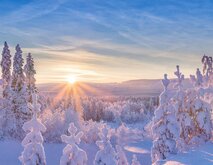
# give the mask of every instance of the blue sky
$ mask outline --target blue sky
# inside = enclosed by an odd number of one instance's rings
[[[21,0],[17,1],[1,0],[0,7],[0,38],[2,45],[5,40],[8,42],[12,53],[14,53],[14,46],[19,42],[24,52],[24,57],[29,51],[33,54],[36,63],[37,79],[37,83],[50,82],[60,82],[64,81],[71,76],[76,76],[78,80],[82,81],[103,82],[119,82],[131,79],[150,79],[161,78],[164,73],[168,73],[170,77],[174,77],[173,73],[177,64],[181,66],[183,73],[187,76],[195,72],[196,67],[201,67],[200,59],[203,54],[211,55],[213,51],[213,1],[209,0],[151,0],[109,0],[105,1],[95,0],[37,0],[33,1]]]

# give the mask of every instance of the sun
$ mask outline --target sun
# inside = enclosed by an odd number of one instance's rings
[[[71,76],[69,77],[68,77],[67,81],[71,84],[73,84],[77,81],[75,76]]]

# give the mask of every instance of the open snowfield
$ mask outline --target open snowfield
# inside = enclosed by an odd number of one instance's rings
[[[167,160],[163,161],[162,160],[162,164],[169,165],[212,165],[213,163],[213,142],[209,142],[204,145],[194,149],[188,152],[182,153],[180,153],[176,155],[171,155]],[[0,141],[0,164],[3,165],[17,165],[21,164],[18,158],[23,149],[23,148],[19,142],[15,141]],[[129,162],[131,162],[132,156],[134,154],[136,154],[138,159],[142,165],[150,165],[151,163],[150,150],[151,150],[152,142],[148,140],[144,141],[142,141],[137,143],[131,144],[125,147],[125,152]],[[62,155],[62,151],[65,145],[64,144],[50,143],[45,143],[44,146],[47,160],[47,164],[54,165],[59,165],[60,157]],[[87,144],[81,144],[81,146],[88,154],[88,160],[89,158],[88,164],[90,165],[94,159],[95,155],[98,150],[98,147],[94,144],[85,145]]]

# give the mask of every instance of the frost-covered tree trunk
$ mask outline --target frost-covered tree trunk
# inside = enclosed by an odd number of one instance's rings
[[[31,110],[29,110],[27,106],[26,93],[25,78],[23,72],[23,68],[22,70],[23,64],[22,51],[19,45],[17,45],[16,48],[16,52],[14,57],[13,66],[12,79],[11,86],[12,90],[11,99],[11,108],[12,114],[13,112],[15,116],[15,120],[14,124],[15,126],[15,130],[12,130],[12,136],[15,138],[19,138],[19,139],[23,138],[24,133],[22,130],[23,123],[27,121],[31,118],[32,114]]]
[[[37,92],[36,88],[35,83],[36,80],[34,76],[36,73],[35,69],[34,68],[34,61],[31,55],[31,53],[28,53],[25,66],[24,67],[25,78],[27,90],[27,100],[30,102],[32,102],[32,97],[31,93],[33,93]]]
[[[154,140],[151,153],[152,160],[153,164],[160,160],[165,159],[169,154],[173,154],[176,153],[176,140],[179,134],[177,133],[179,132],[175,115],[175,110],[171,102],[170,103],[171,94],[167,88],[170,82],[167,78],[167,77],[166,73],[162,82],[164,86],[164,91],[161,93],[160,98],[160,104],[158,108],[156,109],[154,119],[153,117],[153,122],[152,131],[154,136]]]
[[[110,136],[108,132],[109,131],[107,127],[105,126],[103,127],[102,127],[100,131],[99,136],[101,140],[96,142],[97,145],[100,149],[96,154],[94,162],[94,165],[117,165],[116,156],[115,150],[113,148],[110,142]]]
[[[81,132],[77,133],[77,129],[74,124],[75,123],[71,123],[69,126],[68,131],[70,134],[69,136],[65,135],[63,135],[61,136],[62,142],[68,143],[67,144],[66,146],[63,150],[63,154],[60,160],[60,165],[87,165],[87,156],[86,152],[78,147],[78,145],[81,141],[81,137],[83,136],[83,132]]]
[[[46,165],[46,161],[44,149],[43,144],[43,138],[41,132],[45,132],[46,131],[46,127],[37,119],[37,114],[40,110],[41,105],[37,103],[37,95],[35,94],[33,94],[33,99],[32,104],[29,104],[31,109],[33,110],[33,116],[31,120],[25,123],[24,122],[23,129],[26,132],[30,131],[29,132],[23,140],[22,143],[24,150],[19,158],[22,164],[25,165]]]

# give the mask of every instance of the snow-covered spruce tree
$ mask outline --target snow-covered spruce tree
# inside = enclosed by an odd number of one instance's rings
[[[203,83],[203,76],[200,71],[198,67],[196,71],[196,76],[192,75],[190,75],[191,82],[193,83],[195,87],[201,87]]]
[[[23,130],[26,132],[30,131],[23,140],[22,143],[24,150],[19,158],[22,164],[25,165],[44,165],[46,164],[46,160],[45,155],[43,144],[43,138],[41,132],[45,132],[46,131],[46,127],[37,119],[37,114],[40,110],[41,105],[37,103],[37,95],[33,93],[32,104],[29,104],[30,108],[33,112],[33,116],[31,120],[26,122],[23,126]]]
[[[193,146],[205,141],[209,140],[210,136],[210,131],[211,127],[210,116],[209,111],[210,113],[210,105],[201,98],[202,91],[205,91],[201,88],[202,84],[202,79],[203,81],[202,75],[199,70],[200,69],[197,69],[196,76],[197,77],[193,76],[194,83],[196,87],[191,89],[185,90],[185,92],[182,88],[182,84],[181,75],[182,75],[179,70],[179,68],[176,69],[178,70],[174,73],[178,78],[178,89],[173,99],[176,111],[176,115],[178,122],[180,130],[180,137],[178,140],[178,147],[180,150],[184,150],[191,146]]]
[[[2,66],[2,73],[3,89],[3,98],[8,100],[9,94],[10,83],[11,77],[11,56],[9,48],[7,42],[6,43],[5,41],[4,46],[2,53],[1,68]]]
[[[105,124],[101,129],[99,134],[100,140],[96,142],[97,145],[100,149],[96,154],[94,162],[94,165],[117,165],[116,156],[115,150],[113,148],[110,142],[110,135],[109,130]]]
[[[202,59],[203,67],[203,73],[205,76],[204,75],[205,83],[203,86],[205,87],[205,92],[204,90],[205,95],[204,96],[206,101],[210,103],[213,109],[213,61],[212,57],[204,55]]]
[[[213,60],[211,56],[206,56],[205,53],[202,59],[203,67],[203,73],[205,76],[206,81],[213,81],[212,79],[213,69]]]
[[[83,136],[83,132],[81,132],[77,133],[77,129],[74,124],[75,123],[70,123],[68,130],[68,131],[70,134],[69,136],[65,135],[63,135],[61,136],[62,142],[63,142],[67,143],[66,147],[63,150],[63,154],[60,160],[60,165],[86,165],[88,160],[86,152],[78,147],[78,145],[81,141],[81,137]]]
[[[25,81],[24,83],[25,78],[23,72],[23,68],[22,70],[23,64],[22,51],[19,45],[17,45],[16,48],[16,52],[14,58],[13,65],[12,80],[11,89],[12,87],[11,104],[11,111],[14,113],[15,117],[15,121],[14,125],[16,126],[15,130],[13,130],[11,131],[12,135],[11,134],[12,137],[21,139],[23,136],[24,135],[22,129],[23,123],[27,121],[31,118],[32,114],[31,110],[29,110],[27,106],[26,94],[26,90]]]
[[[34,61],[31,55],[31,53],[28,53],[26,60],[26,63],[24,67],[25,78],[27,90],[27,100],[30,102],[32,102],[32,97],[31,93],[33,93],[37,92],[36,88],[35,83],[36,80],[34,76],[36,73],[35,69],[34,68]]]
[[[191,130],[187,137],[184,140],[184,144],[191,145],[195,145],[208,141],[211,137],[211,131],[212,127],[211,122],[211,113],[210,115],[211,108],[210,104],[204,101],[203,98],[206,89],[202,88],[203,78],[203,77],[199,69],[197,69],[196,74],[196,78],[194,79],[195,83],[195,85],[194,89],[191,89],[187,90],[186,101],[185,106],[186,104],[186,112],[190,117],[191,119],[189,120],[191,125],[190,126]]]
[[[24,80],[25,78],[23,72],[23,65],[24,61],[22,55],[22,51],[19,45],[19,43],[16,47],[16,51],[15,55],[13,59],[13,64],[12,81],[12,87],[14,90],[15,91],[21,91],[23,88],[24,84]]]
[[[153,119],[153,124],[152,128],[153,136],[154,140],[151,153],[152,160],[153,164],[160,160],[165,159],[168,155],[169,154],[173,154],[177,152],[176,147],[176,140],[179,134],[178,132],[179,132],[175,115],[175,110],[172,103],[170,102],[171,94],[168,88],[170,81],[171,80],[167,79],[167,74],[165,74],[163,79],[162,82],[164,87],[164,91],[161,93],[160,98],[160,104],[158,108],[156,109],[154,118]]]
[[[140,165],[140,163],[137,159],[137,157],[134,153],[133,155],[132,161],[131,165]]]
[[[10,87],[11,73],[11,56],[9,48],[6,41],[5,41],[2,53],[1,65],[2,71],[2,84],[3,96],[2,105],[2,109],[0,113],[1,118],[0,125],[0,137],[7,135],[7,130],[8,126],[7,126],[9,118],[11,120],[12,118],[10,108],[10,97],[11,91]]]

